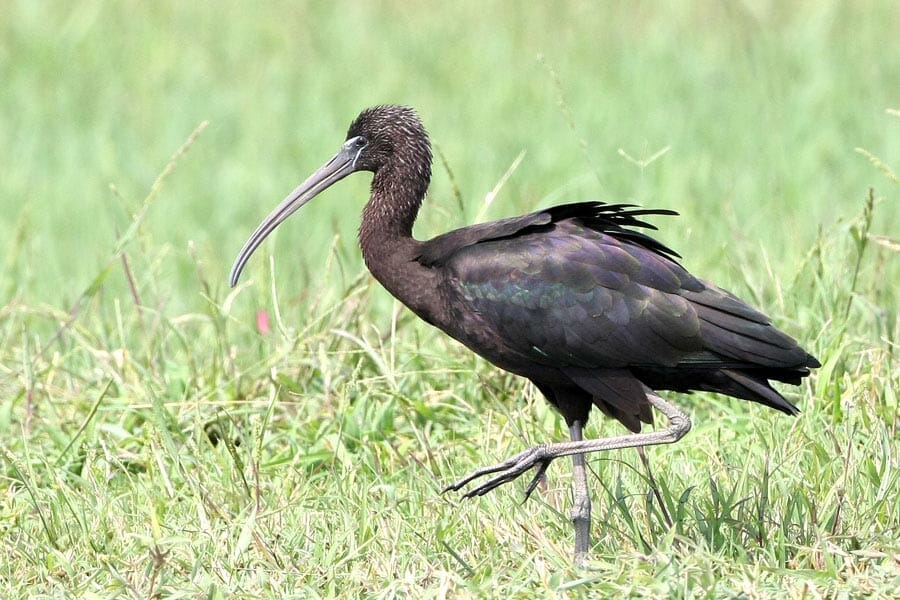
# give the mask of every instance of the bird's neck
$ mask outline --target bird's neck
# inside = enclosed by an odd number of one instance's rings
[[[389,171],[382,169],[373,177],[371,197],[364,209],[359,232],[359,243],[366,265],[376,279],[392,294],[425,319],[422,306],[426,296],[433,289],[428,280],[432,274],[417,261],[421,244],[412,237],[412,228],[427,188],[428,178],[418,182],[397,177]]]
[[[359,233],[360,246],[368,266],[375,272],[371,260],[382,260],[388,254],[413,241],[412,229],[430,181],[430,155],[419,157],[412,153],[408,157],[398,153],[393,160],[378,170],[373,176],[370,199],[364,208]]]
[[[427,188],[428,180],[423,182],[395,173],[396,169],[392,165],[382,168],[373,176],[370,199],[364,209],[359,234],[361,246],[365,252],[368,239],[400,238],[412,236],[412,229]]]

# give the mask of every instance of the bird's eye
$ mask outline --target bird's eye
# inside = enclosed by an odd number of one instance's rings
[[[365,137],[361,136],[357,136],[350,139],[345,142],[344,146],[347,150],[354,151],[360,151],[368,145],[368,141]]]

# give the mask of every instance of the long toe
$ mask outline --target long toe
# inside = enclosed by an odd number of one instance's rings
[[[500,474],[490,479],[479,486],[471,490],[464,495],[465,498],[472,498],[484,495],[498,487],[517,478],[520,474],[511,470]]]
[[[482,467],[473,471],[463,478],[443,489],[442,494],[451,491],[458,491],[476,479],[488,475],[506,470],[515,465],[520,455],[517,455],[494,465],[486,467]],[[469,497],[467,494],[465,497]]]

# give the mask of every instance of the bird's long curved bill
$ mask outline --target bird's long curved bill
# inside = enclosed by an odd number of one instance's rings
[[[343,149],[295,189],[263,220],[246,242],[238,254],[232,267],[229,280],[231,288],[235,286],[246,264],[253,253],[271,232],[301,207],[330,186],[356,170],[355,164],[358,154]]]

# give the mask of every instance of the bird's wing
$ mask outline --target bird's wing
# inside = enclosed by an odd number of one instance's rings
[[[635,242],[633,235],[599,231],[577,218],[567,218],[530,231],[470,244],[444,256],[449,292],[458,304],[470,310],[510,348],[540,364],[594,368],[705,366],[716,368],[728,366],[797,366],[808,357],[793,340],[770,325],[768,318],[725,291],[698,280],[653,244]]]

